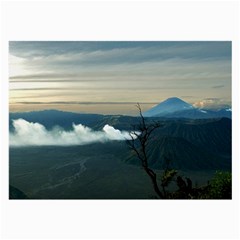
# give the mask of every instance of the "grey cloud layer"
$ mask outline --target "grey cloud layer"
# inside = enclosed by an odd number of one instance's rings
[[[153,102],[162,100],[167,97],[178,96],[193,96],[191,101],[195,101],[196,96],[199,100],[209,97],[218,97],[227,100],[231,100],[231,42],[213,42],[9,42],[10,55],[20,68],[24,69],[23,73],[19,71],[10,76],[10,100],[32,96],[29,102],[41,102],[40,98],[46,98],[46,102],[78,101],[83,102],[116,102],[121,99],[125,102]],[[10,71],[11,69],[11,57],[10,59]]]
[[[70,56],[77,53],[84,57],[82,60],[86,61],[100,57],[100,60],[109,59],[109,56],[114,57],[115,61],[126,54],[129,55],[127,61],[144,61],[148,59],[163,59],[176,57],[185,58],[192,58],[196,59],[205,58],[231,58],[231,42],[218,42],[214,41],[208,42],[200,41],[202,42],[170,42],[172,41],[164,42],[150,42],[152,41],[144,42],[139,41],[125,42],[93,42],[63,42],[65,41],[51,42],[15,42],[13,41],[9,43],[10,53],[20,57],[28,58],[47,57],[62,55]],[[133,55],[128,53],[135,53]]]
[[[123,80],[130,81],[144,81],[153,79],[154,81],[194,79],[209,79],[216,78],[221,79],[230,77],[231,61],[231,42],[10,42],[10,54],[21,59],[23,67],[33,74],[28,74],[11,76],[11,81],[64,81],[68,82],[73,81],[100,81],[119,81]]]
[[[54,104],[52,105],[59,104],[63,104],[70,105],[75,104],[92,105],[105,105],[103,104],[112,105],[126,105],[124,104],[128,105],[130,104],[135,105],[138,103],[134,102],[79,102],[75,101],[65,102],[31,102],[27,101],[29,102],[18,102],[16,103],[23,104],[51,104],[49,105]],[[141,102],[138,104],[157,104],[157,102]]]

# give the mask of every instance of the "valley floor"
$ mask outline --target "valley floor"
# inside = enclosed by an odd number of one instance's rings
[[[23,192],[31,199],[150,199],[155,198],[156,194],[153,190],[151,182],[149,178],[140,166],[127,164],[124,160],[124,154],[127,149],[126,145],[122,142],[116,142],[114,143],[94,144],[82,146],[60,147],[32,147],[10,148],[10,184]],[[194,186],[200,186],[206,184],[212,177],[215,171],[179,171],[180,175],[191,178]],[[161,171],[157,171],[158,175],[161,176]],[[169,187],[174,189],[174,185]]]

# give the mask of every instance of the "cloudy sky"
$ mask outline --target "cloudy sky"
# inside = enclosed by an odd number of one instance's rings
[[[178,97],[196,106],[207,107],[215,107],[231,105],[231,42],[129,42],[41,42],[11,41],[9,47],[10,111],[27,111],[43,109],[56,109],[79,112],[91,112],[107,114],[136,114],[137,110],[134,106],[136,102],[140,102],[144,111],[169,97]]]

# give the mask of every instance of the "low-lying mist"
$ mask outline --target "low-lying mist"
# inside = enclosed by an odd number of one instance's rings
[[[131,135],[136,138],[135,132],[121,131],[109,125],[105,125],[101,131],[95,131],[88,127],[81,124],[75,125],[73,122],[72,126],[73,130],[67,131],[56,125],[52,130],[47,130],[42,124],[38,123],[29,122],[23,119],[18,119],[13,121],[14,132],[10,132],[10,146],[18,147],[25,146],[60,146],[79,145],[83,145],[98,142],[104,142],[116,140],[123,141],[131,139]]]

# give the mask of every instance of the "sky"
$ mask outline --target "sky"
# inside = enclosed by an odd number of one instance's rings
[[[152,42],[130,41],[121,42],[111,41],[91,41],[87,42],[79,41],[62,42],[44,41],[39,42],[35,41],[10,41],[9,46],[9,72],[10,92],[9,96],[10,112],[16,112],[49,109],[55,109],[76,112],[133,115],[137,114],[136,103],[140,102],[143,112],[170,97],[177,97],[197,107],[206,108],[216,108],[231,106],[231,41],[190,41],[184,42],[174,41],[156,41]]]

